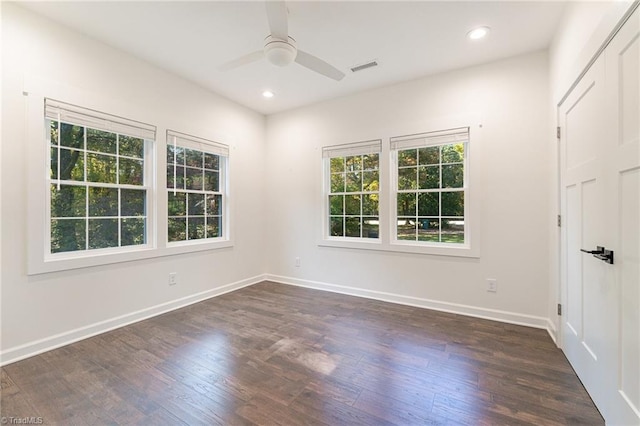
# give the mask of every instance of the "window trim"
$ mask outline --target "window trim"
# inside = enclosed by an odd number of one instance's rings
[[[156,127],[151,125],[45,97],[43,101],[45,114],[40,118],[44,126],[45,178],[40,184],[45,186],[44,208],[42,212],[45,218],[43,237],[44,243],[44,262],[61,262],[100,256],[108,256],[142,251],[155,247],[155,211],[149,207],[154,205],[154,163],[156,139]],[[53,253],[51,249],[51,185],[68,185],[85,187],[88,192],[92,188],[132,189],[145,191],[145,244],[110,247]],[[91,182],[85,175],[83,181],[77,182],[62,183],[60,177],[53,180],[49,174],[52,148],[56,145],[58,154],[62,148],[59,144],[53,144],[51,140],[51,123],[57,121],[59,130],[61,122],[83,127],[85,144],[80,151],[84,153],[94,153],[86,147],[87,135],[87,128],[127,136],[131,136],[142,139],[144,144],[143,167],[143,185],[135,185],[100,182]],[[118,215],[112,218],[120,219],[120,204],[118,203]],[[90,218],[89,211],[85,211],[84,220]],[[85,174],[88,165],[84,162]],[[58,167],[61,162],[58,157]]]
[[[331,158],[370,154],[375,153],[379,154],[378,177],[380,184],[382,180],[381,164],[383,152],[382,152],[382,139],[375,139],[365,141],[349,143],[337,145],[326,146],[322,148],[322,195],[323,199],[322,204],[322,240],[329,241],[338,244],[343,243],[352,244],[379,245],[381,242],[381,223],[378,224],[379,234],[378,238],[353,237],[343,236],[330,236],[330,216],[329,196],[331,193],[331,175],[330,162]],[[382,214],[382,208],[379,200],[378,209],[378,215],[379,221]],[[380,185],[377,192],[380,197],[381,191]],[[356,193],[363,195],[367,193],[361,191]]]
[[[391,192],[391,220],[389,232],[392,237],[391,244],[403,246],[468,249],[470,248],[470,229],[466,224],[470,209],[467,200],[469,193],[469,156],[471,136],[468,126],[462,133],[462,128],[451,129],[414,135],[394,137],[390,138]],[[398,161],[398,152],[402,150],[418,149],[424,147],[443,146],[461,142],[465,143],[464,158],[463,185],[462,189],[456,188],[452,191],[442,191],[447,188],[438,187],[436,191],[425,191],[429,192],[461,192],[465,193],[464,212],[465,227],[464,232],[464,243],[461,244],[398,239],[397,228],[398,215],[397,210],[397,198],[400,193],[415,193],[419,194],[425,192],[418,188],[414,190],[398,190],[398,181],[399,168]],[[419,143],[411,142],[422,137],[426,142]],[[437,218],[442,221],[442,214]],[[459,135],[465,133],[464,139]],[[404,147],[398,146],[405,142]],[[439,166],[444,165],[440,161]]]
[[[230,240],[230,209],[228,200],[229,186],[229,154],[230,150],[228,146],[214,141],[194,136],[168,129],[166,135],[165,162],[166,160],[166,153],[170,144],[174,147],[179,146],[196,150],[216,155],[219,157],[219,192],[222,197],[222,213],[221,215],[222,233],[221,237],[186,240],[182,241],[168,241],[168,222],[164,227],[165,235],[163,242],[168,248],[195,247],[206,245],[210,248],[217,247],[228,247]],[[165,180],[163,191],[166,196],[175,189],[167,187]],[[168,203],[167,199],[162,208],[167,211]],[[165,163],[164,175],[166,179],[166,171],[169,165]],[[168,221],[168,211],[165,217]],[[185,193],[189,191],[185,189]]]
[[[322,227],[316,243],[320,247],[418,254],[425,255],[479,258],[481,253],[481,198],[482,184],[480,175],[482,138],[482,126],[480,116],[473,114],[468,115],[444,117],[420,124],[414,122],[412,126],[396,126],[377,133],[380,137],[371,139],[382,139],[382,151],[380,155],[380,237],[376,242],[358,238],[353,241],[346,238],[330,239],[326,237],[327,221],[325,195],[326,195],[325,162],[322,161],[321,187],[322,199],[320,206],[322,213]],[[395,232],[392,218],[396,217],[394,182],[394,169],[391,146],[391,139],[399,135],[418,134],[436,132],[446,129],[465,128],[469,128],[469,141],[466,152],[467,158],[467,166],[465,170],[465,183],[467,195],[465,201],[465,245],[459,245],[441,243],[426,245],[407,241],[395,242],[391,237]]]
[[[27,234],[26,273],[30,276],[162,257],[228,248],[233,247],[233,221],[229,220],[227,233],[228,239],[224,241],[168,247],[166,243],[166,232],[167,220],[166,209],[167,197],[162,189],[166,187],[166,128],[173,123],[171,119],[162,121],[165,126],[156,126],[156,138],[149,153],[152,176],[149,184],[153,186],[153,199],[147,207],[148,216],[153,216],[155,222],[149,227],[155,244],[142,246],[127,246],[127,252],[114,252],[108,249],[87,250],[81,257],[50,259],[46,257],[47,247],[45,243],[46,221],[46,199],[49,189],[46,185],[49,167],[49,147],[46,143],[44,98],[61,99],[69,104],[80,105],[88,110],[101,111],[108,111],[116,115],[130,117],[142,122],[153,123],[158,121],[152,112],[137,107],[129,102],[102,96],[35,75],[27,75],[24,82],[23,95],[25,108],[24,121],[25,158],[28,163],[24,176],[27,182],[26,205],[15,208],[23,208],[26,218]],[[232,217],[234,210],[234,201],[229,183],[226,183],[228,218]],[[231,175],[233,160],[231,154],[227,160],[227,176]],[[225,140],[224,135],[214,135],[211,140]]]

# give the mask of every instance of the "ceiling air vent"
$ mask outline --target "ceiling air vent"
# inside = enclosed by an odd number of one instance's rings
[[[373,60],[366,63],[355,66],[351,68],[350,68],[353,73],[364,70],[370,68],[378,66],[378,64],[377,60]]]

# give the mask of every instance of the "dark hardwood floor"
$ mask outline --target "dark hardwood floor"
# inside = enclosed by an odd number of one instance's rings
[[[418,424],[572,424],[604,424],[603,420],[560,350],[556,348],[546,331],[330,293],[265,282],[5,366],[1,371],[1,416],[8,418],[41,417],[45,424],[125,424],[160,425],[235,424],[288,425],[317,424],[341,425]]]

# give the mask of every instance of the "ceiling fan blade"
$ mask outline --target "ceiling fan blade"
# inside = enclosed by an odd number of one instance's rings
[[[231,61],[221,65],[218,68],[219,71],[227,71],[262,59],[264,57],[264,53],[261,49],[261,51],[257,51],[253,52]]]
[[[283,1],[272,1],[266,0],[266,9],[268,21],[272,37],[287,41],[288,37],[288,15],[286,3]]]
[[[345,74],[333,66],[322,60],[310,54],[298,49],[295,61],[301,65],[309,69],[325,76],[332,79],[339,81],[346,76]]]

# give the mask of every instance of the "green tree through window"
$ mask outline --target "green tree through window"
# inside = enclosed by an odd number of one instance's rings
[[[456,143],[397,150],[397,240],[464,244],[464,216],[465,188],[464,175],[465,159],[465,143]]]
[[[175,143],[168,143],[167,148],[167,195],[168,199],[167,210],[168,220],[167,233],[167,239],[169,243],[185,241],[218,239],[224,237],[224,207],[225,155],[217,155],[226,151],[226,147],[218,146],[211,142],[194,142],[197,138],[184,135],[177,136],[170,132],[167,140],[175,139]],[[207,149],[211,143],[211,150]]]
[[[325,161],[328,161],[325,178],[328,191],[326,197],[328,224],[328,236],[333,237],[339,237],[373,239],[379,238],[380,146],[380,141],[371,141],[324,148]]]
[[[143,139],[61,121],[49,120],[50,160],[50,253],[69,252],[146,244],[146,210],[147,190],[144,186],[145,143]]]

